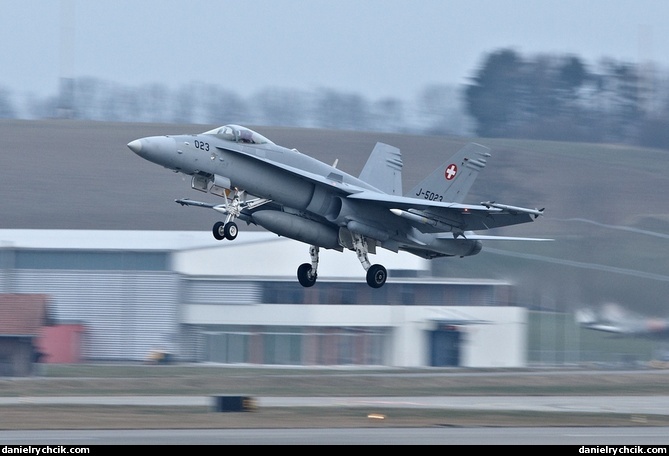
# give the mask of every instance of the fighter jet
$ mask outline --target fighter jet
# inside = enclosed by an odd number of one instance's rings
[[[597,310],[589,308],[579,309],[575,314],[576,322],[584,328],[605,332],[620,336],[629,337],[669,340],[669,320],[658,318],[648,318],[624,309],[620,306],[614,303],[605,303]]]
[[[405,251],[427,259],[448,256],[470,256],[481,252],[483,239],[536,240],[540,239],[477,235],[473,231],[531,222],[544,213],[544,209],[523,208],[490,201],[464,205],[463,200],[490,155],[488,148],[475,143],[468,144],[407,193],[402,193],[402,157],[398,148],[378,142],[357,178],[337,168],[337,161],[331,166],[296,150],[280,146],[253,130],[232,123],[200,134],[155,136],[133,140],[127,146],[140,157],[177,172],[192,176],[191,188],[224,198],[220,205],[186,199],[175,199],[178,204],[212,209],[224,215],[225,219],[213,225],[213,236],[219,240],[234,240],[238,234],[237,219],[256,225],[282,236],[309,244],[310,261],[299,266],[296,277],[303,287],[313,287],[318,277],[319,249],[350,250],[355,252],[366,273],[366,282],[373,288],[383,287],[388,275],[385,266],[370,263],[369,256],[380,247],[394,252]]]

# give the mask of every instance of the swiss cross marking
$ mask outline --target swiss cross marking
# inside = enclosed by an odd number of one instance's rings
[[[451,180],[456,176],[457,172],[457,167],[455,164],[451,164],[446,168],[445,172],[445,176],[446,180]]]

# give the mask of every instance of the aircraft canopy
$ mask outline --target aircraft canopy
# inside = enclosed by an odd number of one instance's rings
[[[269,143],[273,144],[274,143],[262,135],[248,128],[238,125],[230,124],[216,128],[203,133],[204,134],[209,134],[214,135],[222,139],[240,143],[259,144],[265,144]]]

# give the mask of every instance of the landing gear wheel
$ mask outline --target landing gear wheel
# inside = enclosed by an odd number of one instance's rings
[[[222,240],[226,238],[225,227],[224,229],[225,225],[224,223],[219,221],[214,224],[212,230],[214,238],[218,240]]]
[[[229,240],[234,240],[237,236],[238,232],[238,228],[236,224],[233,222],[229,222],[224,225],[224,226],[223,230],[225,238]]]
[[[304,263],[298,267],[297,274],[298,280],[300,284],[304,287],[310,287],[314,285],[317,278],[317,274],[312,274],[312,265],[309,263]]]
[[[375,264],[370,266],[367,272],[366,277],[367,282],[370,287],[375,288],[379,288],[385,284],[387,277],[387,271],[383,265]]]

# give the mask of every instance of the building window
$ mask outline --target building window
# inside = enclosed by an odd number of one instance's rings
[[[205,359],[208,361],[229,364],[248,363],[249,333],[229,332],[205,332]]]

